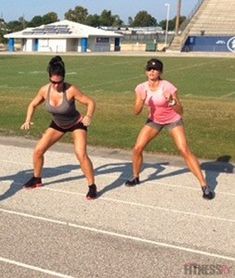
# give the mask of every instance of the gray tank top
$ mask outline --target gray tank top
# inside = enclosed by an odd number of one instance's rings
[[[64,88],[62,94],[63,94],[63,98],[62,102],[59,106],[55,107],[50,104],[50,97],[51,85],[49,85],[46,101],[45,99],[45,106],[47,111],[52,114],[53,120],[59,127],[64,128],[68,128],[72,127],[75,123],[77,123],[81,116],[81,115],[76,109],[75,102],[74,100],[68,101],[66,93],[65,85],[64,83]]]

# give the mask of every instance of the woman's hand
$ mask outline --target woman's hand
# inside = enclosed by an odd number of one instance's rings
[[[27,121],[21,125],[20,129],[25,130],[29,130],[30,128],[33,124],[33,122]]]
[[[168,100],[168,105],[171,106],[175,106],[177,103],[176,99],[171,96]]]
[[[176,97],[175,99],[172,95],[173,94],[167,93],[169,92],[164,92],[164,96],[167,101],[169,106],[175,106],[177,103]]]
[[[82,120],[82,122],[84,125],[85,126],[89,126],[91,123],[92,117],[88,115],[85,115]]]

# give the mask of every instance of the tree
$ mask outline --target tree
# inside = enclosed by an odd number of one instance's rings
[[[38,15],[36,17],[35,15],[29,23],[28,26],[31,27],[36,27],[42,25],[43,25],[43,17]]]
[[[103,26],[112,26],[113,22],[113,18],[110,9],[109,11],[105,10],[103,10],[100,16],[100,25]]]
[[[124,23],[123,22],[118,15],[112,15],[111,11],[109,9],[109,11],[107,10],[103,10],[100,16],[100,26],[120,26]]]
[[[56,13],[52,12],[50,12],[46,14],[42,17],[43,24],[48,24],[53,23],[57,21],[58,21],[58,17]]]
[[[114,19],[112,27],[113,26],[117,26],[118,27],[123,25],[123,22],[118,15],[114,15],[113,17]]]
[[[24,29],[28,26],[28,22],[26,21],[25,20],[23,16],[21,17],[17,20],[11,21],[5,24],[6,29],[8,33],[20,31]]]
[[[96,14],[92,15],[88,15],[88,16],[86,20],[86,25],[87,25],[91,26],[96,27],[100,26],[100,17]]]
[[[8,40],[4,38],[4,36],[7,32],[7,25],[4,19],[2,18],[0,18],[0,44],[8,42],[6,41]]]
[[[38,15],[33,17],[31,21],[27,23],[27,27],[37,27],[41,25],[44,25],[52,23],[58,21],[58,17],[56,13],[52,12],[50,12],[42,16],[40,16]]]
[[[133,24],[133,18],[132,17],[128,17],[128,26],[132,26]]]
[[[17,20],[13,20],[15,21],[11,21],[7,23],[7,27],[8,33],[20,31],[24,28],[23,27],[22,22],[21,22]]]
[[[71,8],[69,11],[64,14],[65,19],[72,21],[82,23],[80,24],[85,24],[88,16],[88,11],[87,9],[80,6],[76,6],[73,11]]]
[[[148,13],[147,11],[141,11],[139,12],[138,12],[134,19],[132,25],[130,26],[135,27],[142,27],[153,26],[157,26],[157,20],[149,14]]]
[[[174,17],[174,18],[168,21],[168,30],[171,31],[175,30],[176,17]],[[166,20],[162,20],[159,24],[162,28],[164,31],[166,28]],[[180,16],[179,19],[179,24],[183,24],[181,23],[187,18],[184,16]]]
[[[27,22],[24,18],[24,16],[20,17],[19,17],[18,21],[21,23],[22,27],[22,29],[25,29],[26,28],[28,23]]]

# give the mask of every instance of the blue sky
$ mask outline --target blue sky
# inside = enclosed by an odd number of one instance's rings
[[[88,14],[100,14],[104,9],[111,10],[113,15],[117,14],[126,24],[130,15],[133,19],[139,11],[144,10],[156,18],[158,22],[166,18],[166,13],[167,11],[165,3],[170,3],[170,18],[174,17],[176,13],[177,0],[107,0],[34,0],[0,0],[0,17],[3,17],[6,22],[13,20],[18,20],[19,17],[24,16],[26,20],[30,21],[35,15],[43,15],[49,12],[56,12],[60,20],[64,19],[64,13],[77,6],[81,6],[88,9]],[[187,16],[195,6],[199,0],[182,0],[182,10],[181,14]]]

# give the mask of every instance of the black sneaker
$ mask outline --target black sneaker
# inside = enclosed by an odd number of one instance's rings
[[[40,177],[35,177],[33,176],[32,178],[23,185],[23,187],[27,189],[31,189],[43,186],[42,182]]]
[[[86,197],[88,200],[95,199],[97,196],[97,188],[95,184],[93,184],[89,186],[89,189],[87,194]]]
[[[202,186],[203,196],[201,196],[205,199],[211,200],[212,199],[216,196],[215,195],[214,193],[209,186],[204,186],[203,188]]]
[[[139,178],[137,177],[132,178],[134,179],[128,180],[127,180],[125,184],[127,186],[131,186],[129,187],[134,186],[140,183]]]

